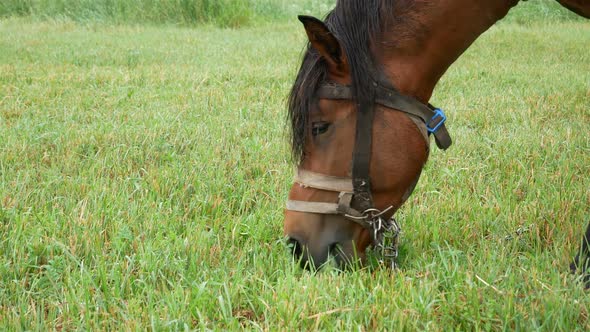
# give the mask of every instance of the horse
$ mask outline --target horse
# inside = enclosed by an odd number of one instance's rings
[[[453,142],[445,126],[446,116],[442,110],[429,104],[429,100],[438,81],[450,66],[477,38],[518,4],[519,0],[447,0],[439,1],[415,0],[339,0],[324,21],[310,16],[299,16],[308,38],[308,45],[288,99],[288,116],[290,123],[293,158],[298,164],[294,182],[290,189],[284,217],[284,234],[295,256],[303,267],[313,269],[321,267],[331,255],[341,267],[366,260],[366,248],[373,246],[381,249],[387,257],[394,258],[397,254],[396,242],[399,226],[393,216],[413,191],[429,155],[431,135],[439,148],[446,149]],[[582,0],[557,0],[565,7],[586,18],[590,18],[590,2]]]

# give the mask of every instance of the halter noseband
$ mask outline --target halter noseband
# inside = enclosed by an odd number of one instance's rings
[[[381,211],[375,208],[372,197],[369,170],[372,140],[372,129],[376,103],[390,110],[398,110],[408,115],[421,129],[428,144],[428,135],[434,135],[437,146],[445,151],[452,143],[450,136],[445,126],[446,117],[442,110],[423,103],[412,97],[404,95],[388,84],[380,84],[374,80],[375,98],[372,103],[358,104],[355,143],[353,154],[352,178],[331,176],[312,172],[299,168],[294,181],[302,186],[339,193],[337,203],[314,202],[291,200],[287,201],[286,209],[292,211],[325,214],[341,215],[371,231],[373,247],[381,250],[384,257],[391,259],[391,266],[395,268],[395,260],[397,256],[397,237],[400,231],[400,227],[393,215],[388,220],[383,217],[393,206],[387,208]],[[317,90],[317,98],[322,99],[345,100],[353,100],[352,90],[350,86],[329,82],[323,82]],[[416,184],[415,182],[404,195],[403,200],[408,199]],[[385,232],[391,240],[391,244],[386,246],[384,242]]]

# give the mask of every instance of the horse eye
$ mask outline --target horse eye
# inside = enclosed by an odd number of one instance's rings
[[[324,133],[327,131],[330,125],[330,123],[322,121],[318,121],[320,122],[314,122],[312,125],[312,134],[314,137]]]

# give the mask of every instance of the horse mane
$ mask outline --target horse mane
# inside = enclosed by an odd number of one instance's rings
[[[343,1],[339,0],[334,9],[325,17],[325,24],[339,41],[347,58],[351,73],[352,89],[353,97],[357,104],[372,103],[375,90],[374,86],[368,76],[377,70],[371,51],[371,43],[378,39],[383,31],[384,26],[395,25],[394,33],[399,37],[403,38],[412,32],[421,29],[415,29],[415,14],[420,6],[429,2],[422,0],[355,0]],[[304,157],[304,147],[309,128],[308,115],[315,101],[315,93],[319,84],[327,79],[327,65],[314,48],[308,42],[299,71],[288,98],[288,116],[291,126],[291,141],[292,155],[295,160],[301,161]],[[382,47],[395,48],[395,44],[383,42]],[[397,13],[394,17],[382,13]]]
[[[359,103],[373,95],[374,87],[363,77],[372,66],[372,57],[370,51],[371,36],[378,30],[380,21],[379,9],[381,0],[356,0],[354,1],[338,1],[335,8],[326,16],[325,22],[327,26],[339,41],[347,57],[351,72],[353,98]],[[288,99],[288,114],[291,121],[291,137],[292,153],[295,160],[302,160],[304,156],[304,144],[309,130],[308,115],[315,100],[315,92],[319,84],[327,78],[327,65],[314,48],[308,43],[300,68]]]

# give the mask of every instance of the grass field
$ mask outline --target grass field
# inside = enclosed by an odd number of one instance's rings
[[[305,41],[304,33],[295,19],[237,29],[136,25],[110,25],[99,22],[75,22],[68,19],[4,18],[0,23],[0,330],[188,330],[192,329],[333,330],[590,330],[590,297],[567,271],[590,215],[590,139],[587,133],[590,120],[590,23],[573,18],[563,11],[537,16],[524,4],[505,21],[490,30],[452,67],[437,87],[432,102],[446,109],[455,145],[447,152],[434,150],[415,192],[398,216],[403,226],[401,271],[370,269],[341,273],[330,269],[316,275],[300,270],[290,259],[282,241],[282,213],[293,170],[287,143],[285,100]]]
[[[332,7],[336,0],[156,0],[18,0],[3,0],[0,4],[0,17],[25,16],[41,19],[51,18],[60,20],[67,19],[79,22],[93,22],[135,24],[172,24],[186,26],[200,25],[205,23],[223,27],[238,27],[262,23],[271,20],[284,20],[297,14],[310,13],[324,13]],[[542,11],[549,6],[544,4],[538,7]]]

